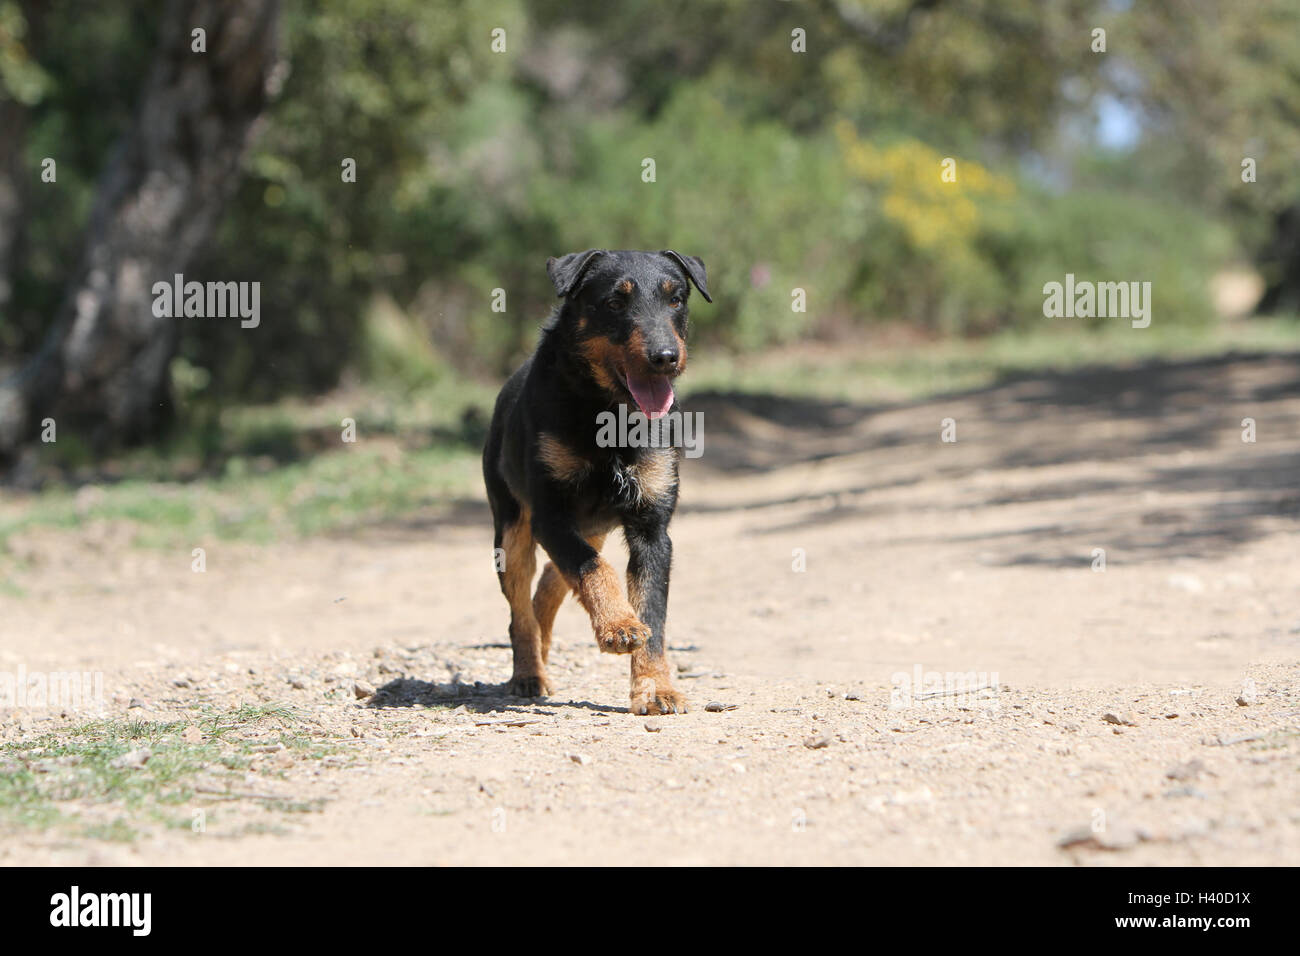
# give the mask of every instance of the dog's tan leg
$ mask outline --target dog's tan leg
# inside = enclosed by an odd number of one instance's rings
[[[533,610],[540,629],[541,653],[543,663],[548,663],[554,620],[559,608],[570,591],[570,587],[553,563],[548,561],[544,567],[533,600]]]
[[[650,636],[650,629],[638,619],[635,612],[624,596],[620,587],[617,573],[611,565],[597,554],[577,580],[568,580],[580,603],[589,615],[600,651],[611,653],[629,653],[644,645]],[[605,534],[587,538],[588,543],[597,553],[605,538]]]
[[[542,643],[542,658],[544,663],[548,662],[554,619],[564,599],[572,589],[553,562],[548,561],[544,567],[533,600],[534,613],[539,623]],[[589,545],[598,552],[602,548],[607,535],[601,533],[586,537]]]
[[[633,651],[631,658],[631,713],[639,714],[687,713],[688,705],[685,695],[675,689],[671,681],[671,672],[666,656],[662,608],[656,608],[651,599],[660,589],[650,568],[633,561],[628,567],[627,584],[629,597],[639,619],[651,623],[654,634],[645,646]]]
[[[549,695],[553,689],[546,672],[540,628],[531,597],[531,585],[536,569],[535,543],[530,526],[531,516],[524,508],[515,523],[504,528],[503,543],[505,565],[502,574],[502,587],[511,609],[510,637],[513,651],[513,674],[507,685],[507,692],[514,695],[530,697]]]

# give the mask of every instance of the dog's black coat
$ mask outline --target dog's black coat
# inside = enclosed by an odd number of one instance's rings
[[[508,535],[526,519],[531,540],[541,545],[565,581],[587,605],[582,586],[603,562],[590,540],[618,527],[623,530],[630,554],[627,576],[639,619],[649,632],[644,649],[651,665],[663,661],[665,617],[672,548],[667,529],[677,503],[678,448],[603,448],[597,446],[597,415],[637,405],[628,383],[661,378],[671,382],[685,365],[690,283],[710,302],[703,262],[671,251],[661,253],[593,250],[548,261],[548,271],[563,302],[544,328],[537,350],[506,383],[497,399],[483,458],[484,477],[495,524],[495,548],[502,549]],[[516,651],[514,690],[541,687],[520,673],[520,640],[528,641],[527,627],[514,620],[527,614],[507,587],[508,568],[498,574],[512,609],[511,639]],[[545,647],[549,647],[549,622],[543,622]],[[633,660],[633,693],[636,697],[637,661]],[[587,606],[596,627],[598,612]],[[674,398],[670,411],[680,411]]]

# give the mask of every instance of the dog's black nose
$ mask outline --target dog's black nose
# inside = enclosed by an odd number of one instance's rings
[[[648,358],[652,367],[660,371],[664,371],[672,368],[676,366],[679,360],[679,353],[677,349],[671,348],[665,348],[656,350],[650,352]]]

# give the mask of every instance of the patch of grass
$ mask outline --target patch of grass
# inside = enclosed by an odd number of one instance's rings
[[[4,558],[5,543],[12,535],[34,527],[72,529],[94,521],[119,521],[138,526],[137,545],[162,548],[197,547],[205,540],[246,540],[259,543],[346,530],[399,518],[476,493],[481,481],[477,463],[497,386],[444,376],[419,388],[398,390],[343,390],[315,401],[290,401],[268,406],[231,406],[192,414],[168,441],[93,465],[72,434],[37,449],[41,457],[38,469],[52,477],[40,494],[12,494],[0,502],[0,587],[13,594],[4,584],[14,562]]]
[[[245,706],[232,711],[203,713],[191,722],[205,735],[201,741],[189,742],[182,735],[190,721],[97,720],[0,748],[0,824],[6,828],[57,831],[68,837],[129,842],[149,827],[189,828],[190,820],[174,815],[177,806],[211,802],[215,796],[196,792],[200,772],[210,782],[227,779],[235,793],[243,789],[241,770],[258,747],[273,739],[264,733],[269,725],[280,728],[279,742],[299,753],[325,755],[333,749],[328,742],[307,738],[293,727],[298,717],[287,708],[271,706]],[[319,811],[321,802],[277,799],[261,801],[265,809],[281,814]],[[255,740],[245,740],[239,735],[258,730]],[[147,760],[139,759],[139,752],[148,750]]]
[[[74,529],[93,521],[124,521],[137,525],[136,543],[146,547],[191,549],[211,540],[244,540],[260,543],[345,530],[396,519],[468,494],[479,478],[477,451],[440,447],[401,452],[388,443],[372,440],[281,467],[263,466],[244,458],[229,459],[222,475],[206,481],[160,482],[132,479],[96,487],[81,495],[66,486],[30,496],[0,514],[0,549],[13,534],[35,527]]]
[[[266,721],[285,727],[291,727],[297,718],[292,708],[281,705],[251,705],[245,704],[232,711],[207,715],[199,726],[204,733],[214,739],[220,739],[234,731],[246,729],[250,726]]]

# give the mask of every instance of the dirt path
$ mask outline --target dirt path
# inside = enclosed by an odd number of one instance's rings
[[[189,556],[126,548],[117,526],[29,537],[25,598],[0,597],[0,670],[103,670],[110,717],[188,721],[196,708],[291,707],[293,727],[328,753],[257,748],[233,797],[198,793],[175,812],[208,811],[206,832],[158,826],[126,842],[73,838],[42,828],[1,830],[0,861],[11,863],[475,863],[1294,864],[1300,860],[1300,452],[1300,358],[1286,355],[1035,378],[960,397],[876,410],[791,401],[701,396],[691,406],[705,412],[705,456],[685,469],[669,620],[670,651],[695,708],[689,715],[648,720],[626,714],[626,661],[599,655],[580,611],[569,601],[556,624],[555,698],[537,704],[498,696],[510,669],[505,606],[491,572],[489,520],[479,501],[354,536],[263,548],[207,542],[207,573],[191,573]],[[968,673],[999,691],[904,700],[894,674]],[[81,719],[30,710],[0,710],[0,741],[28,740]],[[278,734],[272,722],[246,730],[244,743]],[[1254,418],[1259,440],[1243,444],[1241,420]],[[956,420],[957,442],[939,441],[944,418]],[[359,702],[355,681],[380,689]]]

